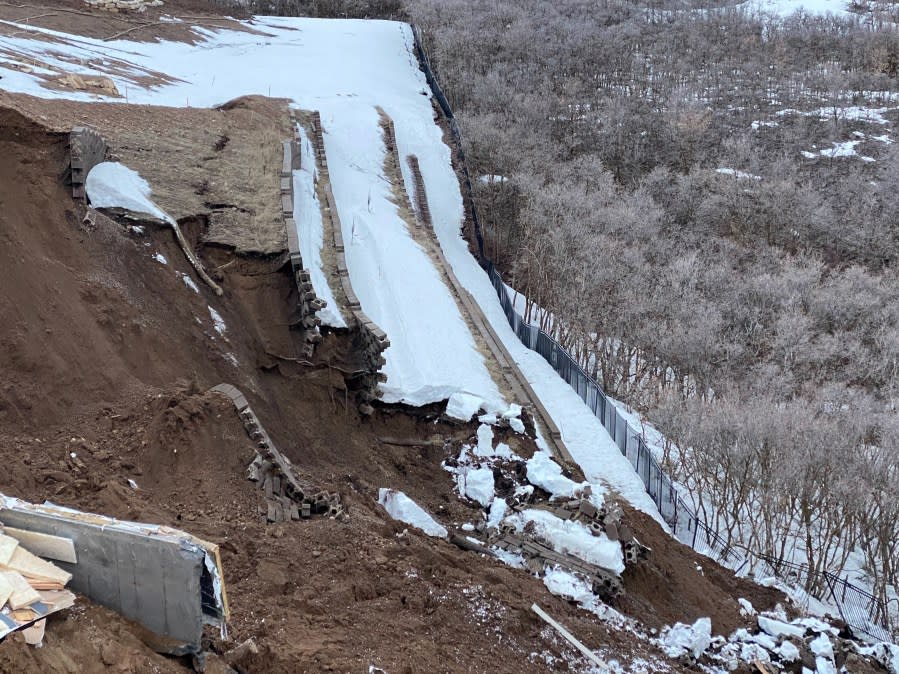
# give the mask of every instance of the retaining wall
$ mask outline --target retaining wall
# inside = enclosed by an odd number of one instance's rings
[[[325,191],[326,202],[324,210],[332,225],[333,244],[337,255],[337,270],[343,292],[347,299],[347,306],[352,317],[355,345],[363,359],[365,373],[362,376],[363,388],[359,395],[360,399],[360,410],[367,415],[374,411],[368,403],[379,395],[378,383],[385,380],[385,375],[378,370],[386,363],[383,352],[391,345],[386,333],[365,314],[351,284],[346,260],[341,221],[331,187],[327,159],[325,152],[320,114],[315,110],[312,114],[312,131],[311,138],[319,171],[325,181]]]
[[[73,198],[80,199],[86,199],[84,185],[87,175],[94,166],[104,161],[108,147],[107,143],[103,137],[96,131],[87,127],[74,127],[69,136],[70,162],[70,177]]]
[[[264,492],[266,501],[266,518],[268,522],[276,522],[308,518],[315,514],[321,514],[336,518],[342,518],[344,513],[339,494],[319,490],[300,478],[287,458],[281,454],[253,411],[244,395],[233,385],[222,383],[210,389],[225,396],[231,401],[249,436],[255,443],[257,455],[247,471],[249,479],[256,481]]]
[[[294,326],[303,333],[303,355],[308,358],[312,356],[315,346],[322,338],[316,328],[320,325],[321,321],[316,312],[325,307],[327,303],[315,295],[310,272],[304,265],[300,250],[294,212],[293,171],[299,168],[300,157],[298,137],[293,140],[286,140],[282,143],[283,155],[280,179],[280,188],[281,208],[286,230],[289,260],[298,292],[297,313]]]
[[[99,9],[112,13],[127,12],[134,12],[141,13],[145,12],[147,7],[156,7],[164,5],[163,0],[83,0],[88,7]]]

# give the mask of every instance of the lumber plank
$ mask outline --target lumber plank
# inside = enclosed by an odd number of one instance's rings
[[[54,581],[50,581],[31,579],[25,577],[31,587],[39,591],[47,591],[64,590],[64,584]]]
[[[0,534],[0,564],[4,565],[8,563],[19,543],[15,538]]]
[[[42,619],[37,621],[30,626],[22,630],[26,643],[32,646],[37,646],[41,644],[44,637],[46,623],[46,619]]]
[[[761,674],[771,674],[771,670],[763,663],[760,660],[756,659],[752,663]]]
[[[40,558],[19,546],[15,550],[5,567],[33,579],[58,582],[66,585],[71,579],[71,574]]]
[[[52,607],[52,612],[69,608],[74,605],[76,599],[75,594],[67,590],[50,590],[48,591],[39,591],[38,593],[42,602]]]
[[[40,599],[38,592],[32,588],[21,574],[13,571],[5,571],[1,574],[11,585],[13,590],[8,600],[10,607],[14,610],[19,610]]]
[[[594,664],[601,668],[605,672],[611,671],[609,667],[604,661],[600,659],[589,649],[584,644],[578,640],[559,623],[552,618],[535,603],[530,607],[535,613],[552,627],[565,639],[588,659]]]
[[[4,606],[9,599],[13,592],[13,587],[9,580],[4,576],[0,574],[0,609]]]
[[[67,538],[9,527],[4,527],[3,531],[5,535],[14,539],[23,547],[30,552],[40,557],[70,563],[77,563],[77,557],[73,541]],[[0,563],[5,563],[1,558]]]

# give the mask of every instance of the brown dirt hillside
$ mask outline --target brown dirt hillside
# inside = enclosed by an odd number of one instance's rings
[[[103,216],[87,226],[84,206],[73,201],[63,180],[67,139],[21,113],[0,108],[0,424],[0,492],[36,501],[46,500],[114,516],[177,526],[221,545],[232,614],[228,642],[209,636],[213,654],[253,636],[261,652],[235,664],[246,673],[365,671],[372,665],[390,672],[567,672],[580,661],[528,609],[536,601],[588,644],[625,663],[636,657],[663,656],[626,632],[615,630],[546,591],[539,578],[414,532],[388,518],[375,501],[379,486],[403,489],[451,528],[478,515],[453,493],[441,442],[428,444],[433,435],[458,443],[474,434],[474,427],[441,423],[433,411],[380,406],[370,420],[359,417],[343,375],[357,365],[348,336],[328,333],[311,363],[297,358],[298,344],[288,326],[296,291],[279,255],[237,255],[231,248],[203,243],[208,219],[201,214],[181,221],[188,236],[225,291],[218,298],[196,279],[196,292],[183,279],[196,277],[167,230],[146,225],[143,234]],[[745,596],[761,609],[777,600],[769,591],[735,582],[732,576],[671,541],[649,519],[627,513],[638,537],[655,550],[647,565],[624,580],[629,593],[618,608],[652,626],[711,614],[717,630],[741,624],[735,598]],[[189,663],[159,657],[141,643],[139,631],[115,615],[81,601],[78,608],[49,621],[46,647],[32,650],[15,637],[0,644],[0,672],[184,672]],[[258,512],[263,499],[244,474],[254,451],[229,402],[207,389],[225,380],[245,392],[274,441],[310,482],[341,494],[350,518],[345,523],[322,518],[268,526]],[[223,335],[215,330],[209,307],[220,313],[227,327]],[[534,448],[520,439],[514,449],[528,454]],[[213,656],[209,672],[224,666]],[[672,661],[670,671],[687,671]]]

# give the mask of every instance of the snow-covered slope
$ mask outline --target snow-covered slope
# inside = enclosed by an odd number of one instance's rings
[[[394,203],[390,186],[383,173],[385,147],[376,105],[393,118],[400,156],[418,156],[437,237],[449,262],[465,288],[472,293],[560,429],[567,446],[591,482],[604,482],[634,505],[658,518],[657,510],[634,471],[598,421],[575,394],[538,355],[523,347],[509,328],[491,284],[468,251],[460,233],[464,204],[441,129],[434,123],[429,88],[414,56],[412,32],[407,25],[393,22],[265,18],[254,19],[252,27],[263,34],[198,29],[205,39],[196,44],[170,43],[104,42],[52,32],[52,44],[39,38],[51,33],[23,26],[17,37],[0,36],[0,87],[47,97],[123,101],[77,91],[64,91],[42,87],[40,62],[65,72],[109,76],[131,104],[213,106],[243,95],[255,94],[290,98],[298,108],[321,111],[331,182],[342,223],[350,277],[364,311],[388,333],[392,345],[386,352],[384,399],[417,405],[448,398],[461,390],[482,398],[488,411],[501,411],[507,407],[449,290],[426,252],[413,240]],[[22,55],[31,65],[31,73],[3,66],[10,53]],[[147,87],[147,77],[158,83]]]
[[[229,31],[213,32],[200,29],[206,40],[197,44],[110,42],[52,33],[54,44],[22,37],[0,37],[0,46],[77,75],[108,75],[131,104],[210,107],[244,95],[255,94],[290,98],[298,108],[321,111],[332,186],[345,231],[346,254],[351,280],[365,312],[388,334],[392,346],[385,352],[387,381],[383,387],[384,401],[417,405],[442,400],[461,390],[479,395],[491,411],[502,412],[508,407],[490,376],[450,292],[424,250],[413,241],[394,204],[389,183],[382,174],[386,151],[375,105],[381,107],[409,137],[417,138],[422,149],[441,142],[439,129],[434,125],[426,84],[413,55],[411,31],[407,25],[393,22],[257,18],[252,25],[266,35]],[[48,97],[64,97],[83,100],[119,100],[81,92],[42,88],[37,67],[31,74],[5,67],[0,60],[1,88]],[[143,75],[155,76],[161,84],[148,88],[134,78]],[[440,160],[448,162],[449,152],[443,145]],[[324,275],[314,274],[321,284]]]

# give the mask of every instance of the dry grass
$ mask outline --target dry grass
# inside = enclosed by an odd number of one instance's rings
[[[228,246],[245,253],[274,254],[286,248],[286,238],[280,207],[280,171],[282,159],[281,140],[292,137],[286,100],[249,97],[238,99],[219,109],[179,108],[45,100],[21,94],[0,94],[0,104],[7,105],[57,130],[68,131],[72,126],[86,124],[98,130],[109,142],[112,156],[140,173],[152,185],[154,201],[176,219],[199,215],[207,215],[210,225],[203,239],[208,242]]]

